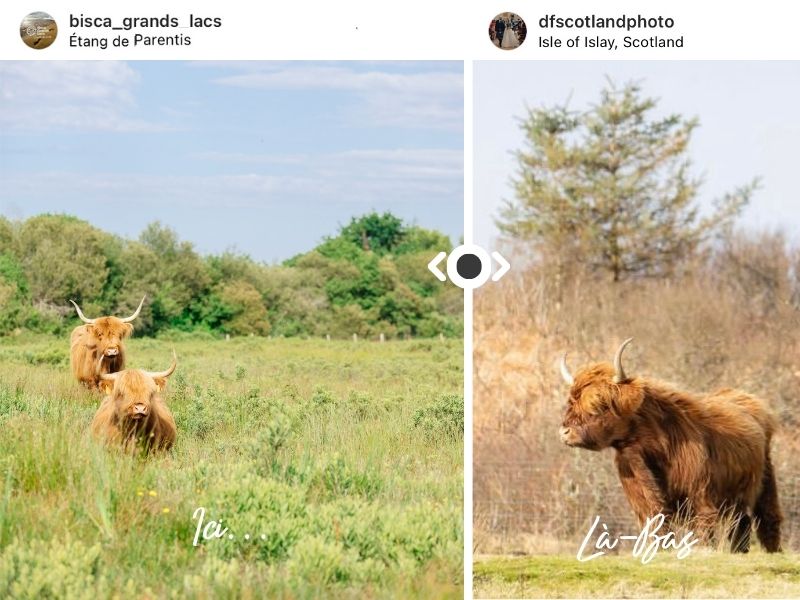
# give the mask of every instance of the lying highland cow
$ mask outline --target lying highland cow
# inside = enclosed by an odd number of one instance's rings
[[[110,373],[120,371],[125,368],[125,352],[123,340],[132,334],[133,326],[129,323],[137,318],[141,310],[145,297],[143,297],[136,311],[130,317],[120,318],[111,316],[92,319],[85,317],[78,304],[71,300],[80,318],[85,324],[75,328],[71,335],[71,365],[74,376],[83,384],[91,389],[98,387],[100,375],[97,371],[98,359],[104,356],[101,373]]]
[[[176,355],[173,350],[173,363],[167,370],[160,372],[151,372],[140,370],[128,370],[112,373],[100,373],[103,356],[98,361],[97,369],[101,388],[106,394],[91,424],[93,435],[111,444],[121,444],[126,450],[133,451],[138,447],[147,452],[151,450],[167,450],[173,445],[176,438],[176,425],[171,413],[159,394],[165,389],[167,379],[175,370],[177,363]]]
[[[624,492],[640,523],[660,512],[669,519],[679,513],[689,517],[697,535],[708,538],[718,520],[725,515],[733,516],[730,538],[733,551],[748,552],[752,514],[759,541],[768,552],[780,551],[780,525],[782,517],[778,499],[775,476],[770,458],[770,442],[777,423],[763,401],[740,391],[725,388],[703,396],[677,390],[657,381],[627,376],[622,365],[622,354],[631,339],[627,339],[618,349],[613,364],[601,363],[588,366],[572,377],[567,366],[565,354],[561,362],[561,376],[572,387],[560,433],[562,441],[570,446],[596,450],[612,447],[616,450],[615,462]]]

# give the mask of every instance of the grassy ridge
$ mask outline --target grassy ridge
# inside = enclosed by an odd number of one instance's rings
[[[462,594],[462,346],[457,341],[366,343],[240,338],[229,341],[133,339],[128,346],[130,368],[162,369],[168,365],[173,346],[180,364],[165,393],[178,425],[178,444],[168,455],[143,459],[100,448],[87,434],[99,397],[78,387],[67,371],[67,340],[32,337],[0,341],[0,596],[35,597],[241,597],[367,596],[458,597]],[[196,523],[190,518],[199,505],[207,509],[206,519],[222,520],[235,539],[218,539],[192,547]]]
[[[503,557],[482,557],[474,564],[474,592],[476,597],[593,598],[800,598],[800,555],[793,553],[769,555],[757,551],[746,555],[735,555],[699,550],[680,561],[673,555],[659,555],[651,562],[645,565],[630,556],[605,556],[580,564],[573,555],[555,555],[511,558]]]

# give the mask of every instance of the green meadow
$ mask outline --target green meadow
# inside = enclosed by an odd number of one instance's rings
[[[574,555],[550,555],[519,557],[479,557],[474,564],[474,595],[478,598],[784,598],[800,598],[800,557],[797,553],[767,554],[757,549],[746,555],[714,552],[710,550],[696,550],[680,561],[674,554],[658,554],[651,562],[644,564],[629,555],[605,556],[586,562],[578,562]]]
[[[179,365],[163,395],[178,424],[176,447],[164,455],[133,456],[97,444],[87,432],[101,395],[81,388],[69,373],[67,337],[25,335],[0,339],[0,598],[150,598],[363,597],[460,598],[463,593],[463,375],[461,342],[448,340],[365,342],[240,337],[228,341],[193,335],[161,339],[131,339],[127,344],[129,368],[166,369],[175,348]],[[204,508],[204,526],[212,519],[228,530],[221,538],[195,541],[198,508]]]

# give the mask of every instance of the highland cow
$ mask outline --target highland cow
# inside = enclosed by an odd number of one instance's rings
[[[152,450],[168,450],[174,444],[176,437],[176,426],[173,416],[160,395],[166,386],[167,379],[175,371],[177,359],[173,350],[173,363],[167,370],[160,372],[152,372],[130,369],[112,373],[100,373],[101,364],[105,357],[101,356],[98,362],[97,369],[101,388],[106,394],[91,424],[91,429],[94,436],[110,444],[121,444],[125,450],[133,451],[139,447],[146,453]]]
[[[561,361],[561,375],[571,388],[560,434],[561,440],[569,446],[595,450],[614,448],[617,471],[626,497],[641,524],[650,516],[663,512],[668,520],[686,516],[701,538],[709,539],[717,523],[726,516],[731,518],[730,542],[733,551],[748,552],[752,517],[758,538],[767,552],[780,552],[780,525],[782,520],[775,475],[770,457],[770,442],[777,423],[763,400],[728,387],[705,396],[679,391],[661,382],[627,375],[622,366],[622,353],[632,339],[627,339],[618,349],[613,363],[598,363],[582,369],[573,378],[567,366],[565,353]]]
[[[78,304],[71,300],[79,317],[85,324],[75,328],[71,335],[71,365],[74,376],[89,389],[98,388],[100,374],[120,371],[125,368],[125,350],[123,341],[133,333],[132,321],[138,317],[145,299],[144,296],[136,310],[130,317],[120,318],[111,316],[92,319],[85,317]],[[97,364],[103,364],[99,374],[96,368]],[[98,361],[103,356],[106,361]]]

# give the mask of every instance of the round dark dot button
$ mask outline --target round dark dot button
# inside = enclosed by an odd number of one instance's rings
[[[465,279],[475,279],[480,273],[482,268],[482,264],[480,259],[477,255],[468,253],[458,258],[456,265],[456,270],[461,277]]]

